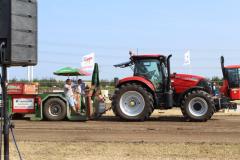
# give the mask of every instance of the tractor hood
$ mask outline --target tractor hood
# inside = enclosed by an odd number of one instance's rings
[[[195,82],[200,80],[205,79],[204,77],[195,75],[185,74],[172,74],[171,77],[171,79],[181,79],[187,81],[194,81]]]
[[[184,74],[172,74],[171,76],[171,80],[172,86],[174,89],[176,93],[182,93],[189,89],[190,88],[197,87],[195,86],[200,86],[202,85],[198,85],[202,83],[199,82],[206,82],[205,86],[203,86],[201,87],[207,87],[208,85],[207,80],[203,77],[194,75]]]

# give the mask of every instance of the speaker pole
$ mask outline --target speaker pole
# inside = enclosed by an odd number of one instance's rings
[[[2,101],[3,107],[4,123],[3,127],[4,141],[4,160],[9,160],[9,125],[10,127],[9,122],[8,110],[7,101],[7,66],[2,62],[5,60],[3,60],[5,52],[4,45],[5,47],[5,45],[4,41],[1,45],[1,52],[2,70],[2,76],[1,80],[2,92]]]
[[[4,120],[3,130],[4,134],[4,160],[9,160],[9,119],[8,115],[7,98],[7,85],[6,87],[7,79],[7,68],[4,64],[2,67],[2,98],[3,104]]]

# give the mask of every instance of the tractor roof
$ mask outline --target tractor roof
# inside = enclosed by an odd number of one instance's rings
[[[118,67],[123,68],[130,66],[134,64],[134,61],[138,60],[147,59],[160,59],[165,60],[166,58],[166,56],[158,54],[145,54],[141,55],[131,55],[130,60],[130,61],[114,65],[114,67]]]
[[[158,54],[144,54],[142,55],[133,55],[132,54],[131,59],[135,60],[133,59],[146,59],[150,58],[157,59],[162,58],[166,58],[166,56]]]
[[[225,68],[230,69],[236,69],[240,68],[240,65],[228,65],[230,66],[225,66]]]

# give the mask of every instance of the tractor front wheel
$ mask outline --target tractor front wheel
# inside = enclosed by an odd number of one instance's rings
[[[211,95],[204,91],[198,90],[190,92],[189,93],[185,95],[184,99],[182,101],[181,110],[183,114],[183,115],[187,121],[206,121],[210,119],[214,113],[214,102],[211,96]]]
[[[149,118],[154,109],[153,104],[153,98],[151,93],[150,93],[144,88],[140,85],[134,84],[125,84],[127,85],[122,85],[120,88],[116,89],[115,94],[114,93],[112,104],[113,112],[122,119],[124,120],[133,121],[143,121],[148,118]]]

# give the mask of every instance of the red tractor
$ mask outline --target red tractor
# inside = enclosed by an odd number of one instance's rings
[[[240,100],[240,65],[236,65],[224,66],[224,58],[222,55],[221,60],[221,66],[223,74],[223,85],[220,90],[221,93],[225,96],[230,98],[230,100]]]
[[[211,96],[212,91],[211,84],[208,80],[203,77],[184,74],[171,74],[170,69],[170,62],[171,54],[167,57],[160,55],[133,55],[131,54],[130,61],[116,65],[114,66],[122,68],[127,67],[132,67],[133,71],[133,76],[121,79],[116,85],[116,89],[112,99],[112,108],[114,113],[122,119],[130,121],[142,121],[150,117],[154,109],[170,109],[173,107],[180,107],[184,117],[188,121],[206,121],[211,118],[215,111],[220,110],[216,106],[212,94]]]

